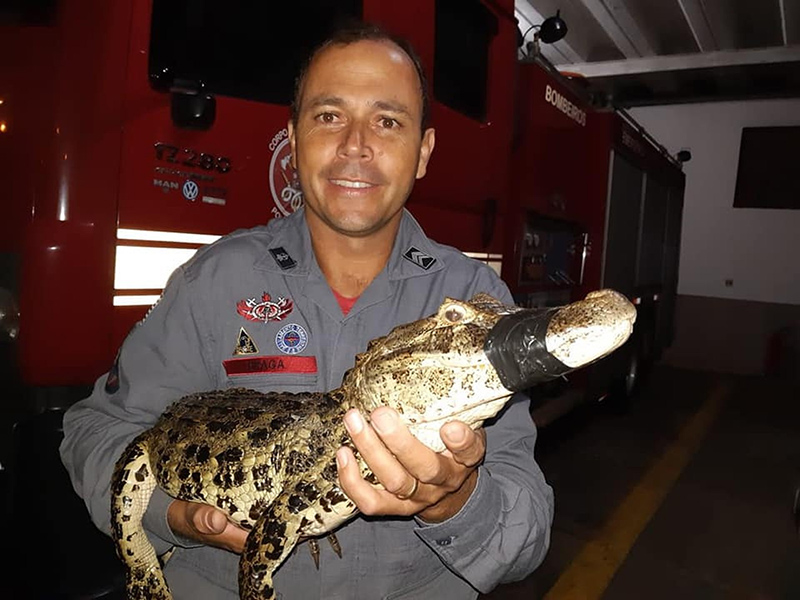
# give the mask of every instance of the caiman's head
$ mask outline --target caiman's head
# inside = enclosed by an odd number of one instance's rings
[[[625,297],[610,289],[588,294],[587,299],[556,309],[525,309],[504,305],[486,294],[477,294],[469,303],[447,298],[436,314],[416,322],[396,327],[387,336],[372,341],[365,352],[357,356],[355,366],[347,373],[343,385],[352,404],[366,412],[383,405],[394,408],[420,440],[437,451],[444,448],[439,435],[441,424],[458,418],[476,428],[500,410],[512,394],[590,363],[608,354],[627,340],[636,317],[636,310]]]

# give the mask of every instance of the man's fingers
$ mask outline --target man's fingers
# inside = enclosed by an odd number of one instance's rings
[[[193,526],[201,534],[210,535],[222,533],[228,523],[226,515],[217,509],[209,505],[192,503],[187,509],[188,516]]]
[[[359,467],[351,449],[346,447],[340,447],[337,453],[337,461],[339,481],[341,488],[345,493],[359,508],[364,514],[371,515],[389,514],[400,515],[409,515],[414,514],[424,505],[416,505],[409,501],[405,502],[399,499],[393,494],[386,490],[376,487],[363,479]]]
[[[373,420],[371,427],[357,410],[350,410],[345,416],[345,423],[355,445],[363,458],[377,478],[389,492],[401,495],[408,492],[414,485],[415,472],[417,465],[406,463],[405,459],[409,454],[407,447],[410,442],[407,437],[419,444],[397,420],[395,412],[388,409],[378,409],[372,414]]]
[[[426,483],[439,484],[444,483],[444,475],[442,465],[442,457],[414,437],[395,411],[382,406],[371,413],[372,424],[386,448],[390,451],[409,474],[392,490],[407,496],[414,486],[414,478]]]
[[[474,467],[482,461],[485,454],[485,433],[483,429],[475,431],[461,421],[451,421],[442,426],[440,433],[442,439],[455,461],[467,467]]]

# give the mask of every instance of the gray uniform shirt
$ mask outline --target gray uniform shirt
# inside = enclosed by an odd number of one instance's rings
[[[135,434],[150,426],[173,400],[197,391],[242,386],[264,391],[325,391],[340,386],[344,373],[370,340],[386,334],[392,327],[433,314],[446,296],[465,299],[484,291],[508,303],[513,302],[506,286],[489,267],[428,239],[412,216],[405,211],[388,264],[344,316],[314,257],[303,210],[287,218],[271,221],[268,225],[232,234],[199,251],[193,259],[175,271],[159,302],[125,340],[110,376],[99,378],[90,397],[72,406],[65,415],[61,456],[78,494],[83,497],[97,527],[110,533],[110,479],[116,459]],[[412,518],[355,518],[336,532],[344,554],[340,560],[322,539],[321,567],[317,572],[305,544],[299,544],[274,576],[279,599],[473,598],[500,583],[524,578],[540,564],[548,549],[553,510],[553,495],[533,457],[536,434],[526,398],[519,394],[496,419],[486,422],[487,450],[473,494],[459,513],[443,523],[428,525]],[[171,498],[156,489],[143,522],[157,553],[177,548],[164,570],[176,599],[237,598],[238,555],[176,538],[167,525],[166,510]]]

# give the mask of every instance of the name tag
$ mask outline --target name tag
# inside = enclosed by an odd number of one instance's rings
[[[276,373],[317,373],[316,356],[248,356],[250,357],[235,358],[224,360],[223,365],[228,376],[237,376]]]

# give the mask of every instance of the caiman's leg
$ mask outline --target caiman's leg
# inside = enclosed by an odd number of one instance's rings
[[[314,561],[314,566],[317,567],[317,571],[319,571],[319,543],[316,538],[308,538],[308,550],[311,554],[311,557]],[[335,533],[328,534],[328,541],[336,554],[340,558],[342,558],[342,547],[337,539]]]
[[[320,551],[319,544],[316,538],[310,538],[307,542],[311,556],[315,564],[316,569],[319,570],[320,555]]]
[[[248,535],[244,551],[240,558],[239,587],[240,599],[245,600],[273,600],[275,596],[273,585],[273,574],[291,552],[301,536],[299,519],[288,518],[287,503],[290,495],[284,491],[261,515]]]
[[[311,556],[315,564],[317,570],[319,570],[320,558],[320,549],[319,544],[316,538],[309,538],[307,542]],[[341,547],[336,537],[335,533],[331,533],[327,537],[332,549],[340,559],[342,556]]]
[[[127,596],[128,600],[171,600],[172,596],[160,566],[155,550],[147,538],[141,522],[151,496],[157,484],[149,463],[147,445],[138,438],[125,451],[118,461],[112,478],[111,493],[111,526],[118,556],[125,563]]]
[[[342,551],[341,546],[335,534],[336,533],[330,533],[327,538],[333,550],[340,559],[342,558]]]

